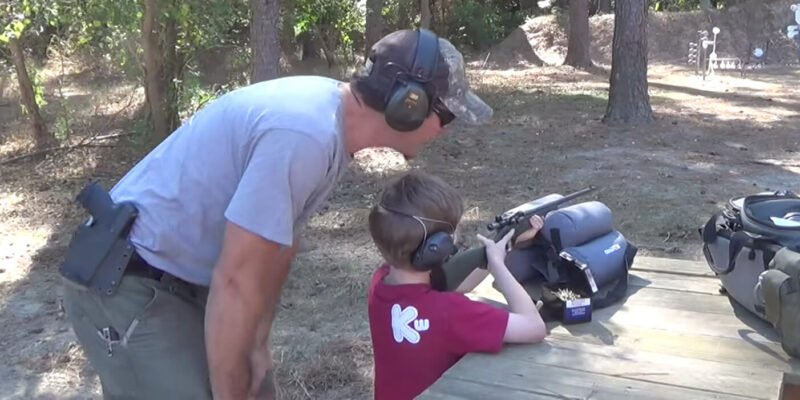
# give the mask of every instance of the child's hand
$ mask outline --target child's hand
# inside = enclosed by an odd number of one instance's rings
[[[511,229],[500,241],[495,242],[477,233],[478,240],[482,242],[486,249],[486,253],[488,264],[491,267],[498,265],[504,265],[504,261],[508,250],[510,240],[514,233],[514,229]]]
[[[543,226],[544,222],[542,217],[538,215],[533,215],[529,220],[531,228],[527,230],[518,236],[515,241],[515,244],[518,244],[534,238],[536,236]]]

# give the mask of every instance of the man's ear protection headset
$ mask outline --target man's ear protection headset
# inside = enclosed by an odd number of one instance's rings
[[[435,90],[426,89],[427,84],[431,81],[438,65],[439,51],[439,45],[437,36],[428,30],[420,29],[417,42],[417,46],[413,65],[410,71],[396,65],[392,67],[400,68],[395,77],[395,82],[392,89],[388,92],[385,101],[385,118],[389,126],[396,130],[406,132],[419,128],[430,113],[435,99]]]
[[[429,236],[426,225],[423,221],[437,222],[449,225],[454,232],[455,227],[447,221],[433,219],[412,215],[386,207],[381,204],[381,207],[387,210],[416,220],[422,226],[423,232],[423,239],[421,243],[413,253],[411,259],[411,264],[414,269],[421,271],[429,271],[444,264],[452,255],[456,254],[458,250],[451,235],[446,232],[436,232]]]

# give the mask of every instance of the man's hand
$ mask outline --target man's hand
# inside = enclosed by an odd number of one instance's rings
[[[257,339],[253,350],[250,355],[250,367],[252,379],[250,389],[250,395],[249,400],[274,400],[276,397],[276,392],[277,384],[274,377],[274,366],[268,342],[268,336],[271,325],[271,321],[263,318],[259,322],[259,326],[257,330]]]
[[[213,273],[208,301],[206,307],[206,319],[205,324],[206,346],[212,390],[215,399],[244,399],[248,398],[269,399],[267,395],[258,397],[256,393],[262,389],[269,391],[270,384],[263,384],[265,376],[272,380],[268,372],[272,370],[272,362],[267,345],[272,322],[282,286],[288,274],[290,262],[297,248],[297,239],[291,250],[243,229],[235,224],[227,223],[221,253]]]

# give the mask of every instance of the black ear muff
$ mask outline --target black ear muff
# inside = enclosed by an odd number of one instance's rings
[[[453,255],[457,253],[457,248],[454,243],[451,235],[445,232],[437,232],[428,237],[412,255],[412,266],[417,270],[424,271],[428,271],[434,268],[442,265]]]
[[[439,56],[438,39],[434,33],[420,28],[418,36],[417,45],[413,66],[410,71],[399,71],[396,77],[394,86],[386,97],[385,118],[389,126],[396,130],[405,132],[414,130],[420,127],[431,111],[434,100],[425,85],[432,79],[437,66]]]

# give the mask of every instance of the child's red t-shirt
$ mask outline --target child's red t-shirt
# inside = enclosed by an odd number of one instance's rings
[[[382,280],[389,272],[389,265],[383,265],[373,275],[368,298],[368,312],[374,356],[374,391],[376,400],[403,399],[412,399],[432,384],[464,355],[473,352],[497,353],[501,350],[509,315],[508,311],[469,299],[461,293],[435,291],[428,284],[385,285]]]

